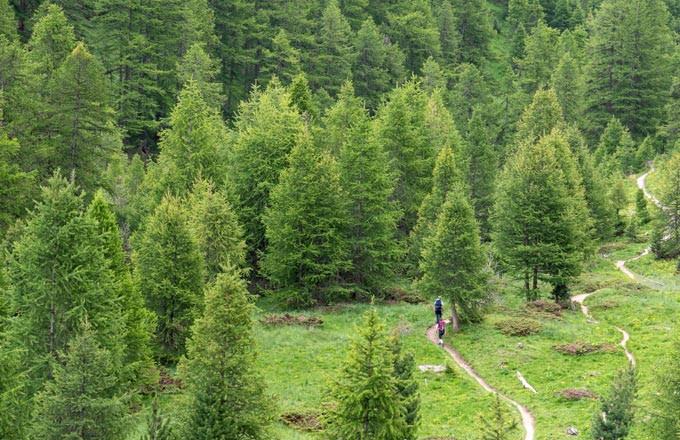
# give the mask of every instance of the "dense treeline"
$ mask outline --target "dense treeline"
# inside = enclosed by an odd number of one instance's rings
[[[126,417],[157,381],[158,365],[177,366],[186,400],[173,416],[174,435],[184,438],[268,438],[268,426],[277,414],[261,385],[252,333],[252,293],[267,295],[292,308],[408,293],[423,298],[441,294],[448,298],[455,327],[482,319],[491,277],[504,274],[520,281],[527,301],[550,295],[561,302],[598,243],[630,230],[621,212],[628,206],[621,176],[641,171],[649,160],[666,155],[661,200],[670,209],[654,211],[657,257],[673,258],[680,253],[678,161],[680,82],[677,48],[680,6],[676,0],[397,0],[261,1],[97,0],[77,1],[0,0],[0,229],[4,234],[0,287],[0,438],[126,438]],[[371,311],[335,388],[331,435],[335,438],[416,438],[419,401],[411,380],[412,360]],[[381,393],[364,402],[353,394],[362,374],[381,382]],[[154,405],[150,439],[169,435]],[[641,197],[636,221],[649,222]],[[361,428],[355,418],[369,413],[376,418]]]

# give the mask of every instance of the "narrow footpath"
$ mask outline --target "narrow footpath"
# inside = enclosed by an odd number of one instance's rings
[[[535,421],[528,409],[516,401],[500,393],[488,384],[452,346],[445,343],[444,348],[460,367],[464,369],[467,373],[479,383],[482,388],[491,393],[495,393],[516,407],[520,413],[524,429],[526,433],[525,440],[534,440],[535,436]],[[427,336],[433,343],[438,344],[438,338],[436,332],[436,324],[427,329]]]

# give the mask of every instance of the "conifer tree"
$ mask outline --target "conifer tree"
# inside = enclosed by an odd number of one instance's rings
[[[419,283],[426,297],[441,294],[449,298],[451,306],[453,330],[457,332],[460,328],[460,322],[475,322],[481,319],[481,301],[484,297],[487,275],[485,271],[486,260],[481,250],[478,225],[474,217],[474,213],[461,188],[453,188],[446,194],[446,200],[437,219],[434,233],[424,240],[420,269],[423,275]]]
[[[123,355],[123,366],[124,372],[121,378],[130,382],[145,385],[144,381],[153,367],[152,354],[150,342],[155,326],[154,315],[146,309],[141,293],[133,281],[131,273],[127,264],[119,228],[114,214],[104,197],[103,192],[99,190],[88,207],[87,216],[96,222],[100,245],[107,265],[111,271],[115,281],[115,289],[111,292],[120,306],[125,328],[124,338],[125,348]]]
[[[268,246],[261,262],[261,273],[278,289],[282,300],[290,304],[308,305],[318,300],[331,299],[340,289],[339,281],[342,273],[350,269],[349,250],[346,235],[350,220],[347,208],[347,198],[341,187],[339,167],[336,161],[329,153],[320,151],[313,144],[308,134],[304,134],[289,155],[287,168],[282,171],[277,185],[272,188],[270,204],[264,216]]]
[[[491,409],[491,413],[487,415],[482,415],[479,417],[481,432],[480,440],[508,440],[510,433],[517,429],[517,423],[507,414],[507,410],[503,407],[501,399],[498,393],[494,393],[494,402]]]
[[[678,401],[677,396],[680,391],[680,376],[678,372],[680,349],[679,336],[677,330],[671,334],[670,343],[655,379],[655,390],[653,427],[653,434],[655,438],[666,440],[677,440],[679,435],[678,416],[680,413],[680,401]],[[658,238],[661,239],[661,233]]]
[[[300,73],[293,78],[289,88],[289,92],[291,100],[291,104],[300,114],[305,122],[309,123],[317,117],[317,112],[313,103],[313,99],[306,76],[302,73]]]
[[[10,41],[14,41],[18,39],[17,27],[17,23],[12,5],[8,0],[0,0],[0,34],[6,38]]]
[[[428,57],[422,67],[422,88],[428,95],[432,95],[437,90],[446,89],[446,83],[447,83],[444,72],[440,66],[432,57]]]
[[[347,81],[343,86],[334,105],[327,110],[323,119],[323,135],[319,137],[319,141],[335,156],[339,156],[341,150],[344,145],[351,140],[353,142],[366,141],[366,125],[369,124],[370,119],[363,99],[355,95],[354,83]]]
[[[332,401],[338,406],[329,413],[331,423],[327,433],[331,440],[351,439],[364,440],[399,440],[407,437],[411,431],[405,419],[405,410],[401,399],[397,380],[394,376],[395,363],[385,327],[373,307],[364,317],[363,325],[357,328],[358,336],[351,341],[348,356],[330,392]]]
[[[316,89],[322,88],[333,97],[337,95],[342,84],[352,76],[351,67],[354,54],[351,44],[352,32],[349,24],[341,12],[337,0],[329,0],[326,5],[321,18],[321,26],[318,41],[317,52],[314,58],[314,69],[310,79],[312,86]]]
[[[254,307],[251,301],[244,281],[240,279],[237,272],[227,270],[217,276],[214,285],[206,289],[204,315],[197,319],[192,328],[191,339],[187,341],[187,356],[180,364],[180,374],[186,384],[186,389],[190,402],[186,408],[188,419],[185,434],[187,438],[199,440],[247,438],[257,440],[271,438],[268,428],[273,421],[275,415],[271,397],[267,395],[264,378],[258,370],[256,349],[251,317]]]
[[[136,264],[136,277],[148,308],[156,315],[157,321],[155,351],[156,357],[164,364],[177,362],[185,350],[185,341],[189,333],[189,328],[196,315],[201,308],[202,290],[204,286],[204,263],[198,243],[188,225],[188,214],[178,199],[170,195],[166,195],[154,212],[145,228],[135,237],[133,259]]]
[[[431,187],[431,179],[436,151],[431,142],[431,133],[428,129],[426,122],[427,97],[415,81],[410,81],[391,92],[390,100],[381,110],[377,116],[373,128],[372,141],[382,145],[389,156],[397,181],[394,196],[403,211],[403,216],[399,224],[401,230],[407,235],[414,226],[417,219],[417,213],[423,199]]]
[[[466,180],[471,192],[471,201],[474,207],[475,215],[480,227],[480,234],[483,240],[488,240],[490,232],[489,216],[493,203],[493,196],[495,189],[495,178],[498,166],[498,159],[488,136],[486,125],[482,118],[481,111],[476,109],[469,123],[467,137],[464,146],[464,156],[468,158],[468,163],[465,172]]]
[[[680,105],[677,104],[680,102],[680,77],[674,76],[669,95],[669,100],[665,106],[664,111],[665,118],[663,123],[658,129],[658,133],[665,143],[665,149],[668,150],[672,149],[676,144],[680,136]]]
[[[424,241],[435,233],[437,220],[449,192],[455,190],[460,190],[463,186],[463,178],[457,164],[453,151],[450,147],[446,146],[439,152],[433,172],[431,192],[424,198],[418,213],[418,220],[410,235],[410,250],[414,264],[418,262],[422,256]]]
[[[628,435],[632,425],[635,412],[634,401],[637,394],[637,377],[635,367],[631,365],[625,370],[620,370],[617,376],[612,383],[608,396],[601,398],[601,406],[594,416],[592,430],[591,434],[593,439],[600,440],[624,440]]]
[[[179,83],[184,87],[193,81],[207,105],[213,109],[220,109],[223,103],[224,99],[221,93],[221,84],[217,83],[218,67],[216,62],[206,51],[203,43],[195,43],[187,50],[177,68],[177,74]]]
[[[275,76],[280,80],[285,83],[292,81],[297,75],[301,73],[301,55],[300,50],[292,46],[284,28],[280,30],[272,40],[272,46],[271,50],[265,52],[265,59],[266,63],[263,67],[263,81]]]
[[[358,30],[354,44],[356,56],[352,67],[353,77],[353,82],[357,95],[365,98],[367,108],[373,113],[381,102],[383,95],[394,87],[396,83],[404,78],[404,55],[397,45],[390,42],[389,38],[381,33],[373,20],[368,18]]]
[[[96,223],[85,215],[82,195],[75,186],[56,174],[42,190],[42,197],[29,217],[19,239],[15,242],[8,263],[8,272],[11,285],[11,306],[16,315],[8,332],[8,349],[19,354],[18,374],[23,376],[23,399],[15,428],[19,434],[28,424],[22,418],[30,415],[31,400],[45,381],[54,378],[55,365],[63,363],[68,341],[81,332],[85,317],[97,331],[97,338],[100,345],[109,351],[109,363],[115,371],[120,371],[125,345],[125,325],[117,299],[111,294],[116,285],[100,246]]]
[[[482,73],[476,65],[466,63],[458,66],[455,79],[455,84],[453,87],[451,100],[453,105],[452,110],[453,116],[461,130],[466,128],[473,113],[475,108],[485,112],[492,103],[492,99],[488,84]]]
[[[527,95],[531,95],[549,84],[551,74],[557,64],[559,58],[559,54],[555,49],[559,35],[558,31],[549,27],[541,20],[531,34],[526,37],[524,45],[524,51],[523,56],[515,61],[518,66],[518,76],[519,84],[522,89]]]
[[[450,0],[454,17],[456,17],[457,29],[460,36],[459,52],[460,62],[481,65],[487,57],[489,53],[489,44],[494,35],[494,31],[492,25],[491,12],[486,2],[481,0]]]
[[[36,15],[36,21],[28,45],[30,59],[37,74],[41,75],[44,82],[58,68],[75,47],[76,43],[73,26],[69,22],[60,6],[49,3],[43,3]]]
[[[570,52],[566,52],[562,57],[552,74],[551,81],[551,86],[554,91],[562,109],[564,120],[567,124],[580,124],[583,118],[583,105],[585,97],[585,82],[579,66],[572,56]]]
[[[423,0],[398,0],[388,15],[389,25],[385,28],[391,41],[397,44],[405,56],[404,66],[407,72],[419,73],[422,66],[428,57],[438,58],[440,53],[439,37],[436,23],[432,13],[430,2]]]
[[[118,389],[118,380],[114,364],[110,362],[111,353],[98,344],[95,330],[86,322],[81,325],[82,332],[71,337],[66,350],[61,356],[64,365],[57,363],[53,372],[54,380],[47,382],[44,389],[35,398],[36,410],[31,428],[31,437],[51,440],[70,438],[86,440],[107,439],[123,439],[124,423],[126,408]]]
[[[588,63],[586,67],[588,104],[588,119],[590,131],[594,134],[614,115],[634,134],[653,134],[661,119],[671,84],[671,31],[668,26],[669,16],[664,0],[605,0],[595,12],[590,25],[591,35],[588,45]]]
[[[517,131],[515,135],[516,143],[534,143],[540,138],[551,133],[554,128],[559,128],[564,125],[562,111],[554,89],[538,90],[534,95],[533,100],[529,106],[525,109],[517,125]]]
[[[441,51],[441,62],[445,70],[450,71],[459,63],[459,50],[461,43],[461,36],[457,27],[457,21],[450,0],[444,0],[439,5],[435,5],[434,14],[437,21]]]
[[[578,194],[571,194],[569,181],[558,161],[564,155],[558,155],[558,143],[566,144],[561,134],[556,131],[532,144],[523,144],[508,160],[498,180],[497,196],[492,217],[494,228],[494,243],[498,253],[503,258],[511,272],[523,279],[525,292],[527,300],[536,299],[539,280],[547,281],[556,288],[565,284],[567,280],[580,272],[583,258],[584,231],[580,230],[583,219],[577,217],[573,207],[585,203]]]
[[[638,189],[636,193],[636,209],[635,213],[637,218],[642,225],[647,224],[650,220],[649,212],[647,208],[647,200],[642,189]]]
[[[680,153],[676,153],[665,162],[660,170],[660,180],[658,190],[658,198],[662,204],[667,208],[660,211],[660,217],[665,227],[665,230],[671,235],[665,243],[664,247],[669,247],[671,255],[679,249],[680,243]]]
[[[265,235],[262,217],[265,207],[269,205],[270,190],[278,181],[281,170],[288,164],[287,155],[297,143],[304,128],[300,114],[291,105],[290,96],[277,81],[272,81],[264,92],[254,89],[248,102],[242,103],[240,113],[235,123],[237,133],[232,153],[229,174],[229,182],[236,196],[236,212],[245,230],[250,262],[255,262],[256,251],[263,251],[265,247]]]
[[[15,139],[9,139],[5,131],[0,128],[0,205],[4,206],[0,213],[0,232],[4,233],[17,219],[23,217],[28,207],[28,200],[33,191],[33,185],[35,177],[35,172],[28,173],[21,170],[17,164],[19,151],[19,142]]]
[[[213,281],[225,266],[245,270],[245,242],[243,236],[243,231],[226,196],[220,191],[215,189],[213,184],[206,180],[199,180],[194,183],[192,191],[188,198],[188,203],[190,211],[190,224],[198,240],[200,248],[204,257],[206,269],[206,281]]]
[[[194,182],[199,176],[211,180],[219,185],[224,182],[226,170],[223,164],[225,158],[226,128],[220,116],[215,109],[209,107],[203,98],[198,84],[192,81],[181,92],[176,106],[169,119],[169,127],[160,133],[160,141],[161,153],[159,159],[159,164],[163,172],[163,180],[156,192],[162,194],[169,191],[177,195],[183,195],[189,192]]]
[[[107,85],[104,81],[104,73],[101,65],[87,50],[82,43],[78,44],[54,73],[49,86],[48,99],[51,105],[49,112],[50,119],[48,141],[54,146],[50,159],[54,168],[59,167],[69,176],[76,173],[80,186],[87,191],[92,190],[100,180],[104,170],[104,160],[109,158],[116,147],[113,111],[109,104]]]
[[[397,331],[394,330],[389,340],[390,347],[394,358],[394,376],[396,380],[400,398],[405,410],[405,418],[406,426],[403,436],[404,440],[416,440],[421,418],[420,412],[421,404],[421,399],[419,394],[418,383],[414,375],[416,368],[415,357],[413,351],[404,351],[403,344]]]
[[[344,85],[336,105],[329,111],[326,125],[336,145],[339,144],[339,163],[342,188],[348,199],[350,222],[348,236],[352,266],[347,275],[347,280],[361,289],[377,291],[391,275],[400,252],[396,238],[397,224],[400,215],[394,203],[390,201],[394,188],[394,181],[386,155],[381,145],[369,141],[370,124],[368,114],[361,101],[353,96],[353,90],[350,83]]]

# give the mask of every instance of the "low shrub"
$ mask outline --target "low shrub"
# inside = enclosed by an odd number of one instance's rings
[[[607,310],[612,309],[619,306],[618,302],[612,301],[603,301],[599,303],[588,307],[590,311],[601,310]]]
[[[392,301],[397,302],[402,301],[411,304],[417,304],[423,301],[422,300],[417,291],[406,290],[399,288],[391,287],[387,287],[382,290],[383,298],[386,301]]]
[[[503,334],[511,336],[525,336],[537,333],[543,330],[543,325],[539,322],[535,320],[526,318],[515,318],[513,319],[509,319],[497,322],[495,325]]]
[[[317,432],[323,430],[322,416],[320,412],[312,410],[307,410],[305,411],[291,411],[281,414],[280,418],[282,422],[291,427],[300,431],[309,432]]]
[[[526,308],[532,311],[545,313],[552,314],[556,316],[562,316],[562,309],[561,305],[551,301],[537,300],[526,303]]]
[[[580,341],[570,343],[553,345],[553,349],[561,353],[569,355],[583,355],[591,353],[606,352],[613,352],[617,351],[617,346],[609,343],[600,344],[596,344]]]
[[[320,317],[302,314],[297,315],[286,313],[280,314],[270,314],[259,320],[261,323],[271,325],[296,325],[310,327],[322,326],[324,320]]]
[[[555,394],[561,397],[566,400],[573,401],[577,401],[583,399],[598,399],[599,395],[593,393],[587,390],[583,389],[566,389],[561,391],[555,392]]]
[[[616,251],[626,248],[627,244],[620,242],[616,242],[614,243],[608,243],[602,246],[598,249],[598,253],[601,258],[608,258]]]

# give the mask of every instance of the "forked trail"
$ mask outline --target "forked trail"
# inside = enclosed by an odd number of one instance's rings
[[[496,393],[501,397],[513,405],[519,410],[521,417],[523,426],[526,433],[525,440],[534,440],[535,432],[535,421],[528,409],[516,401],[500,393],[488,384],[470,365],[453,347],[445,343],[444,348],[460,367],[464,369],[467,373],[479,383],[482,388],[489,392]],[[438,339],[436,332],[436,324],[427,329],[427,336],[433,343],[438,344]]]

